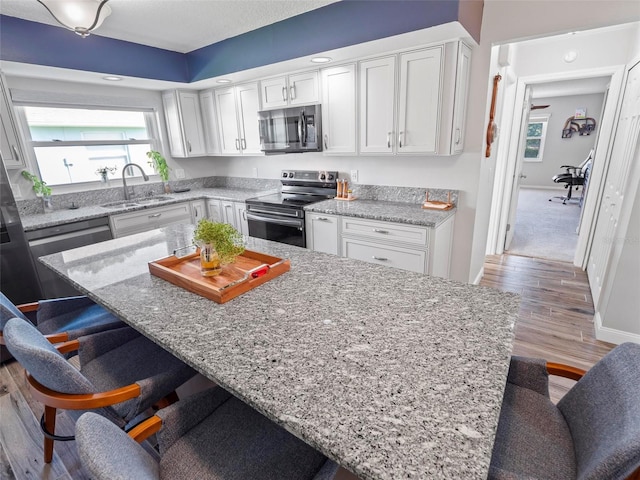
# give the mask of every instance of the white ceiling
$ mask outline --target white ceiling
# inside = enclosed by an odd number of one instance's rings
[[[94,33],[98,35],[185,53],[321,7],[339,0],[110,0],[108,4],[113,12]],[[58,26],[60,26],[37,0],[0,0],[0,14]]]

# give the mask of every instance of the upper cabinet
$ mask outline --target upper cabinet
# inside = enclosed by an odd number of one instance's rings
[[[359,149],[360,153],[383,154],[431,154],[448,155],[461,152],[463,147],[464,131],[470,60],[470,48],[461,42],[452,42],[446,44],[359,62]]]
[[[321,73],[322,91],[322,106],[323,150],[325,154],[356,154],[356,64],[350,64],[341,66],[323,69]]]
[[[12,103],[3,76],[0,74],[0,152],[3,161],[6,168],[24,168],[25,164],[23,151],[21,145],[13,110]]]
[[[214,90],[215,102],[217,114],[219,148],[221,155],[262,155],[258,124],[259,98],[258,83],[250,83],[233,87]]]
[[[204,130],[205,144],[207,155],[220,155],[220,143],[218,137],[219,128],[218,127],[215,103],[215,96],[213,90],[209,90],[200,92],[199,96]]]
[[[318,103],[320,99],[319,90],[318,71],[307,72],[271,78],[260,81],[260,88],[262,99],[262,109],[280,108],[288,106],[302,105]]]
[[[205,156],[207,152],[200,108],[199,96],[197,92],[175,90],[162,93],[163,104],[169,139],[171,155],[175,157],[190,157]]]

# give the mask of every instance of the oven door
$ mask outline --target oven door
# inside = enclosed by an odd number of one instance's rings
[[[305,222],[304,218],[297,218],[268,213],[262,211],[258,213],[247,210],[246,214],[248,222],[248,228],[250,236],[278,242],[302,247],[306,247],[306,243]]]

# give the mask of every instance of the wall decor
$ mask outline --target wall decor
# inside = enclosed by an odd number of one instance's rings
[[[490,157],[491,153],[491,146],[496,136],[496,131],[497,127],[494,121],[495,115],[495,109],[497,96],[498,84],[502,78],[500,74],[494,75],[493,84],[493,89],[490,109],[490,113],[486,136],[486,147],[485,156],[486,158]]]
[[[562,130],[562,138],[571,138],[574,133],[579,133],[579,136],[588,135],[595,130],[596,126],[596,120],[591,117],[586,117],[582,119],[572,116],[567,119],[564,126]]]

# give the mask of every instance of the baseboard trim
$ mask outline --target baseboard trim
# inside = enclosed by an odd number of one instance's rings
[[[482,267],[478,274],[472,283],[474,285],[479,285],[480,281],[481,281],[483,276],[484,276],[484,267]]]
[[[618,344],[629,342],[640,344],[640,334],[636,334],[602,326],[602,319],[600,313],[596,312],[594,317],[595,329],[595,336],[597,340],[604,341],[611,343]]]

